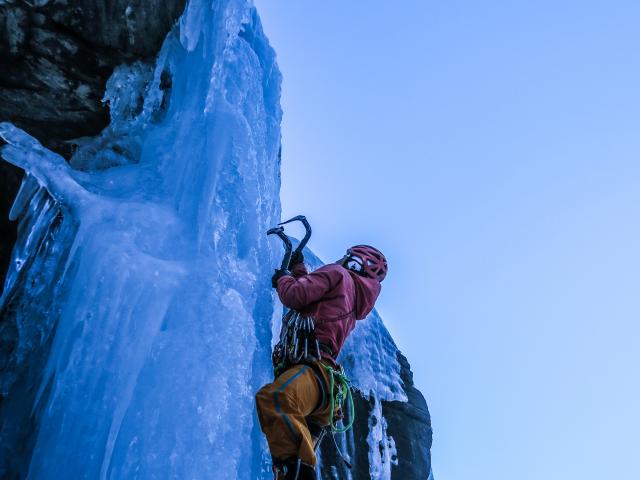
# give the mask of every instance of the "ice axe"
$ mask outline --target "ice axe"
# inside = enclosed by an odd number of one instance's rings
[[[281,226],[295,221],[300,221],[303,225],[305,229],[305,235],[293,253],[294,254],[299,254],[301,253],[311,237],[312,231],[311,227],[308,221],[304,215],[299,215],[277,225]]]
[[[311,226],[304,215],[298,215],[284,222],[279,223],[277,227],[272,228],[267,231],[267,235],[275,234],[283,241],[285,248],[285,254],[281,266],[281,270],[286,270],[289,268],[289,264],[293,254],[300,254],[308,242],[312,233]],[[284,225],[296,221],[300,221],[304,225],[306,233],[293,253],[292,250],[292,243],[288,236],[284,232]]]

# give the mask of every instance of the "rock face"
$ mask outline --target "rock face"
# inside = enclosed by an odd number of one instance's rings
[[[401,366],[401,376],[408,402],[382,400],[378,408],[374,397],[366,398],[356,390],[354,397],[356,421],[352,432],[338,436],[336,444],[329,438],[325,438],[321,447],[322,466],[321,471],[323,480],[338,480],[350,477],[355,480],[367,480],[373,478],[389,478],[393,480],[416,479],[427,479],[431,468],[431,457],[430,452],[432,441],[431,419],[425,399],[413,385],[413,377],[408,360],[397,350],[397,359]],[[386,421],[386,436],[380,440],[380,446],[382,465],[372,465],[367,445],[370,441],[371,423]],[[350,469],[344,463],[336,447],[340,448],[343,454],[347,454],[352,465]],[[390,437],[393,442],[390,455],[386,456],[381,452],[388,450],[389,445],[384,444]]]
[[[12,249],[17,237],[16,223],[8,220],[10,209],[19,187],[22,176],[22,171],[11,165],[5,162],[0,162],[0,190],[2,193],[0,197],[0,293],[3,288],[5,275],[7,270],[10,259]]]
[[[9,121],[40,139],[46,147],[64,152],[72,146],[67,143],[78,137],[97,134],[108,122],[108,111],[101,102],[106,81],[116,66],[123,63],[154,56],[170,28],[181,13],[186,0],[121,0],[35,1],[33,8],[18,0],[0,7],[0,61],[4,67],[0,70],[0,120]]]
[[[382,402],[382,410],[385,414],[388,424],[387,431],[395,441],[396,450],[402,454],[398,456],[397,468],[392,469],[391,479],[415,479],[424,478],[431,469],[431,455],[432,435],[431,420],[426,401],[421,393],[414,386],[412,373],[407,359],[398,350],[397,358],[401,366],[401,374],[408,400],[407,402]]]
[[[109,122],[109,110],[102,102],[106,82],[117,65],[138,60],[150,59],[156,55],[166,34],[182,12],[186,0],[38,0],[28,3],[21,0],[0,1],[0,121],[9,121],[38,138],[42,144],[68,158],[83,137],[97,135]],[[11,249],[16,239],[16,226],[7,220],[10,205],[17,191],[21,174],[13,167],[4,162],[0,164],[0,187],[3,193],[0,199],[0,286],[3,282]]]

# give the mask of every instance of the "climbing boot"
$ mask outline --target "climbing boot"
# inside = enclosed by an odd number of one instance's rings
[[[311,466],[304,463],[299,459],[295,458],[291,458],[284,461],[274,461],[273,468],[274,480],[317,480],[315,469]]]

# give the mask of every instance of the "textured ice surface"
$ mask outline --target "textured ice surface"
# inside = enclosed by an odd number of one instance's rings
[[[20,234],[2,304],[16,303],[16,290],[33,302],[13,306],[25,351],[52,338],[34,409],[39,423],[28,478],[263,478],[263,441],[254,423],[253,392],[268,378],[271,323],[274,307],[269,278],[281,250],[265,236],[266,229],[279,221],[280,74],[251,4],[242,0],[211,1],[191,0],[178,27],[167,38],[154,66],[140,63],[116,68],[105,97],[111,106],[112,124],[98,137],[82,146],[69,164],[8,123],[0,125],[0,133],[8,143],[1,156],[29,172],[11,215],[21,218]],[[28,319],[37,308],[55,327],[39,333]],[[58,239],[64,239],[62,254],[53,257],[47,248]],[[15,366],[22,361],[17,353],[11,360]]]

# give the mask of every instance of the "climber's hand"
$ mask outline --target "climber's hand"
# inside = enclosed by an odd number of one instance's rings
[[[288,270],[284,269],[277,269],[272,277],[272,287],[276,289],[278,281],[282,276],[288,275],[292,275],[291,274]]]
[[[304,262],[304,258],[303,253],[298,251],[294,251],[292,255],[289,263],[289,267],[290,269],[294,266],[296,265]]]

